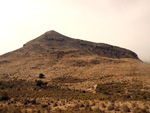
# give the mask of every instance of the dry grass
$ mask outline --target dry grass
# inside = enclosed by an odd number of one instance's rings
[[[85,92],[81,91],[67,89],[63,89],[55,84],[49,84],[45,86],[40,87],[36,86],[36,82],[25,81],[23,80],[17,81],[1,81],[0,88],[0,94],[4,93],[4,92],[8,94],[9,98],[9,100],[1,100],[0,103],[0,112],[3,113],[9,113],[13,112],[18,113],[31,112],[35,113],[42,112],[40,113],[47,112],[60,112],[69,113],[72,111],[74,111],[78,113],[89,113],[103,113],[108,111],[111,112],[117,111],[118,112],[130,112],[128,111],[137,112],[148,112],[150,109],[149,107],[150,103],[148,99],[142,98],[137,98],[139,97],[143,97],[143,94],[148,94],[146,93],[141,93],[140,89],[144,87],[139,85],[141,84],[132,84],[132,86],[127,83],[128,82],[122,83],[118,83],[100,84],[97,86],[96,93]],[[123,95],[125,94],[126,96],[130,92],[131,88],[134,92],[130,94],[130,97],[134,96],[133,95],[137,97],[136,99],[127,97]],[[106,91],[109,91],[110,93],[106,93]],[[138,91],[138,93],[135,92]]]

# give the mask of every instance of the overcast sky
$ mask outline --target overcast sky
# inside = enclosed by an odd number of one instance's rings
[[[45,32],[50,30],[54,30],[70,37],[85,40],[96,42],[100,42],[114,45],[129,49],[137,53],[140,58],[145,61],[150,61],[150,0],[1,0],[0,3],[0,55],[5,53],[19,48],[23,46],[23,44],[37,37]]]

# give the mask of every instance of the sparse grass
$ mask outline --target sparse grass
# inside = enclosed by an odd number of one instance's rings
[[[126,101],[139,100],[137,101],[149,100],[150,95],[149,97],[148,91],[142,91],[143,87],[137,84],[133,85],[126,83],[118,83],[100,84],[97,86],[96,93],[92,93],[85,91],[85,92],[78,90],[63,89],[55,84],[56,85],[51,84],[45,85],[41,87],[36,86],[35,82],[31,82],[20,80],[16,81],[1,81],[0,83],[0,87],[4,87],[0,90],[0,94],[4,93],[6,92],[10,99],[10,100],[7,101],[8,105],[17,104],[17,102],[19,102],[23,104],[23,106],[36,106],[40,105],[42,109],[50,109],[50,110],[54,107],[65,106],[67,103],[72,102],[75,100],[79,102],[75,102],[73,103],[77,105],[66,110],[60,112],[69,113],[71,109],[72,110],[78,113],[78,111],[82,111],[82,113],[86,112],[87,113],[95,113],[99,112],[101,113],[105,112],[103,110],[109,111],[121,111],[126,112],[130,111],[147,112],[148,107],[136,109],[137,106],[136,103],[131,104],[131,108],[127,107],[129,106],[125,106],[119,107],[117,104],[117,108],[114,104],[110,104],[104,102],[98,105],[104,110],[99,109],[98,107],[94,110],[91,108],[97,106],[97,104],[94,100],[104,101],[108,101],[113,100],[113,103],[115,103],[115,101]],[[41,103],[41,101],[36,100],[39,98],[47,98],[45,97],[51,98],[53,98],[45,103]],[[0,112],[5,111],[9,111],[9,108],[5,108],[2,106],[0,106]],[[21,108],[13,108],[16,112],[20,112],[19,110],[17,111],[16,110]],[[143,98],[145,97],[142,98],[143,95],[147,97]],[[136,99],[132,97],[137,97]],[[13,86],[13,88],[11,87],[9,86]],[[57,109],[56,112],[57,113]]]
[[[119,100],[128,101],[126,100],[130,101],[133,100],[131,101],[135,100],[138,101],[138,100],[142,101],[140,100],[144,101],[145,100],[150,100],[150,95],[149,91],[143,91],[141,90],[145,88],[141,85],[136,83],[134,84],[130,84],[125,82],[123,83],[114,83],[98,84],[98,85],[96,89],[96,92],[99,93],[103,94],[108,96],[109,99],[114,100]]]
[[[123,105],[122,107],[122,111],[125,112],[130,112],[130,110],[128,106],[127,105]]]
[[[113,106],[112,104],[108,106],[107,110],[110,111],[114,110],[114,104]]]
[[[23,98],[28,97],[32,98],[43,97],[52,97],[58,99],[62,99],[60,98],[64,99],[63,98],[68,100],[75,99],[83,100],[92,99],[90,100],[97,99],[107,99],[107,96],[102,94],[96,94],[98,93],[94,94],[89,92],[85,92],[73,90],[66,89],[62,89],[58,86],[49,85],[41,87],[39,87],[35,84],[33,82],[21,81],[12,81],[11,83],[10,81],[11,84],[15,84],[14,85],[13,89],[9,87],[7,87],[6,87],[2,90],[0,90],[0,93],[5,92],[7,92],[11,99],[12,98]],[[9,83],[9,82],[3,82],[2,84],[6,84],[7,83],[7,86],[9,86]]]
[[[85,80],[86,79],[82,79],[71,77],[72,76],[68,76],[64,77],[59,77],[52,80],[52,82],[59,83],[73,83],[84,82]]]
[[[0,90],[1,94],[4,92],[5,92],[11,97],[9,98],[28,97],[40,97],[47,96],[59,99],[63,98],[68,100],[72,99],[87,100],[99,99],[100,100],[140,100],[150,100],[150,93],[147,91],[141,91],[142,87],[139,85],[130,85],[126,83],[116,83],[102,84],[98,84],[97,88],[96,89],[96,93],[85,92],[77,90],[62,89],[58,86],[54,85],[45,85],[42,87],[37,87],[34,82],[29,82],[21,80],[17,80],[19,81],[1,81],[1,85],[0,86],[2,89]],[[67,79],[66,81],[68,81]],[[70,78],[69,79],[70,81]]]

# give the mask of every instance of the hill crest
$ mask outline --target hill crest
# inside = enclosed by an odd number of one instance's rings
[[[67,36],[61,34],[53,30],[46,32],[42,35],[28,42],[21,48],[13,52],[11,52],[7,54],[3,55],[3,57],[11,56],[12,54],[16,56],[20,55],[25,56],[29,56],[43,54],[49,54],[52,52],[68,50],[77,50],[86,55],[96,55],[104,57],[115,58],[128,58],[139,59],[136,53],[135,53],[130,50],[125,49],[120,47],[110,45],[102,43],[96,43],[82,40],[78,39],[74,39]]]

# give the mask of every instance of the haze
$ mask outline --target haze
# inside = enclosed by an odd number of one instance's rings
[[[15,50],[23,46],[23,44],[37,37],[45,32],[50,30],[54,30],[59,32],[70,37],[85,40],[96,42],[100,42],[118,46],[129,49],[137,53],[140,59],[144,61],[150,61],[150,31],[149,33],[150,25],[150,0],[93,0],[95,1],[89,0],[12,0],[6,0],[0,2],[0,15],[1,13],[0,22],[0,54],[3,54],[13,50]]]

